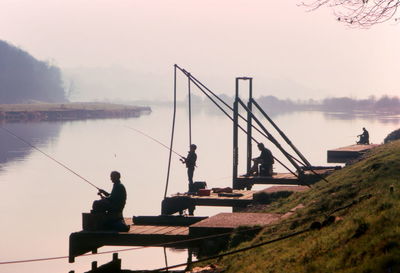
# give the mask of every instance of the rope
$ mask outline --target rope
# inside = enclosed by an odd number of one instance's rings
[[[234,109],[230,106],[218,96],[203,84],[196,78],[194,76],[178,66],[179,69],[188,77],[189,81],[189,83],[191,78],[194,83],[212,102],[221,110],[233,121],[233,118],[230,117],[226,112],[226,111],[221,108],[219,104],[214,101],[209,95],[207,95],[201,87],[202,87],[206,90],[232,111]],[[253,125],[252,124],[252,128],[256,130],[259,133],[272,142],[271,137],[266,134],[257,127]],[[305,167],[307,167],[305,163],[299,160],[292,155],[286,151],[285,150],[285,154],[297,162],[301,165]],[[275,157],[273,156],[275,160],[287,170],[298,178],[299,178],[299,176],[288,168],[287,166]],[[329,182],[327,179],[322,176],[311,169],[311,172],[327,182]],[[239,117],[247,123],[247,119],[240,114],[239,113]],[[239,128],[245,133],[247,132],[239,124]],[[252,140],[256,142],[258,144],[259,142],[252,137]],[[256,106],[259,108],[258,103]],[[269,118],[268,116],[268,120],[270,120]]]
[[[189,77],[188,78],[188,102],[189,118],[189,147],[192,143],[192,130],[191,113],[191,81]]]
[[[3,130],[12,136],[36,150],[44,155],[53,161],[57,163],[81,179],[86,182],[90,185],[99,190],[101,189],[99,188],[88,180],[83,177],[64,164],[57,160],[53,157],[43,151],[37,147],[32,144],[21,137],[20,137],[11,131],[3,127],[0,127]]]
[[[211,235],[190,239],[172,242],[161,244],[157,244],[150,246],[143,246],[124,249],[107,251],[80,255],[81,256],[90,256],[121,252],[137,250],[146,248],[172,245],[180,243],[191,242],[220,237],[236,233],[248,232],[253,230],[260,229],[260,227],[252,227],[247,229],[230,231],[230,232],[223,233]],[[330,212],[326,213],[319,213],[307,216],[299,217],[284,221],[279,223],[267,225],[262,228],[274,227],[278,227],[300,220],[310,219],[322,216],[326,217],[331,215],[337,212],[351,207],[359,203],[364,200],[370,199],[372,196],[372,194],[367,194],[362,196],[348,204],[338,208],[334,209]],[[0,265],[8,264],[12,264],[34,262],[45,261],[61,259],[66,259],[70,256],[59,256],[57,257],[52,257],[21,260],[8,261],[0,262]],[[192,263],[200,262],[200,260],[194,262]],[[178,267],[177,265],[173,267]]]
[[[165,267],[168,268],[168,261],[167,256],[166,247],[163,247],[164,257],[166,267],[165,265]],[[165,270],[168,272],[168,269]]]
[[[271,240],[262,242],[257,244],[231,251],[221,254],[201,259],[191,262],[183,263],[152,270],[149,272],[156,272],[163,271],[179,267],[186,266],[211,260],[216,259],[242,252],[257,248],[266,245],[291,238],[305,233],[314,230],[318,230],[324,226],[319,222],[313,222],[310,227],[287,235],[282,236],[278,238]],[[330,215],[338,211],[343,210],[352,206],[364,200],[371,198],[372,197],[371,193],[366,195],[362,196],[357,200],[354,200],[349,204],[342,207],[336,209],[331,212]],[[287,224],[288,222],[283,223]]]
[[[192,264],[204,262],[210,260],[221,258],[230,255],[246,251],[263,246],[269,244],[288,239],[305,233],[312,230],[311,228],[308,228],[297,232],[268,241],[267,241],[247,247],[246,247],[232,251],[217,255],[197,260],[198,261],[194,261],[191,263],[183,263],[167,267],[157,269],[149,271],[150,272],[156,272],[163,271],[179,267],[186,266]]]
[[[216,98],[224,105],[232,111],[234,109],[225,102],[218,96],[198,80],[195,77],[185,70],[176,65],[176,69],[177,68],[183,73],[198,87],[200,91],[210,99],[232,122],[234,120],[233,119],[210,95],[206,93],[206,91],[210,93],[210,94]],[[252,126],[253,130],[254,129],[262,135],[272,142],[270,138],[263,132],[258,128],[253,125]],[[297,177],[298,177],[295,173],[288,168],[285,164],[278,160],[274,157],[278,163],[282,165],[284,168]],[[248,120],[239,113],[239,117],[246,122]],[[247,134],[247,132],[242,126],[238,125],[238,126],[243,132]],[[258,144],[259,143],[253,136],[252,139],[253,141]],[[206,90],[204,92],[203,88]]]
[[[173,147],[174,133],[175,128],[176,110],[176,94],[177,88],[176,84],[177,80],[177,67],[175,64],[174,69],[174,98],[173,117],[172,123],[171,138],[170,144],[169,151],[170,149],[169,156],[168,165],[166,181],[164,196],[164,200],[166,198],[168,189],[170,172],[171,166],[172,151]]]

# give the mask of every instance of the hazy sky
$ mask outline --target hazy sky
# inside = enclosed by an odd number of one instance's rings
[[[254,76],[254,95],[274,95],[281,98],[320,98],[330,96],[348,96],[363,98],[373,95],[379,96],[383,94],[400,95],[399,67],[400,63],[400,25],[388,22],[369,29],[353,29],[337,22],[328,7],[309,13],[295,0],[212,0],[141,0],[0,0],[0,38],[22,48],[41,60],[49,60],[63,69],[74,72],[92,70],[90,81],[96,81],[97,69],[108,71],[109,77],[97,76],[98,85],[106,85],[104,78],[110,82],[109,90],[99,92],[99,98],[170,98],[172,91],[173,64],[177,63],[191,72],[217,93],[233,94],[235,76]],[[119,72],[125,71],[123,77]]]

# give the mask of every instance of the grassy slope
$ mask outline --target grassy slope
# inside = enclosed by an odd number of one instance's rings
[[[328,177],[329,183],[322,181],[314,185],[310,191],[303,193],[296,193],[289,198],[273,204],[266,212],[285,212],[299,204],[304,204],[305,208],[299,210],[283,225],[267,228],[250,242],[242,243],[238,248],[244,247],[262,241],[268,240],[303,229],[308,228],[313,221],[323,221],[325,217],[320,213],[326,213],[349,204],[363,196],[371,194],[371,198],[357,202],[349,208],[337,212],[333,214],[336,218],[335,223],[321,229],[309,232],[299,236],[227,257],[214,262],[227,268],[227,272],[366,272],[400,272],[400,140],[376,148],[361,161],[339,171]]]

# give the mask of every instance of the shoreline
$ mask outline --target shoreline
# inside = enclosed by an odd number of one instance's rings
[[[0,122],[48,121],[76,120],[91,119],[122,118],[139,117],[144,114],[149,114],[153,110],[148,106],[138,106],[109,103],[85,102],[73,102],[71,103],[43,103],[21,104],[0,104]]]

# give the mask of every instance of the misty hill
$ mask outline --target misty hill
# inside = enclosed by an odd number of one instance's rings
[[[4,41],[0,41],[0,103],[25,103],[33,101],[54,102],[67,102],[64,90],[60,69],[46,62],[40,61],[36,59],[28,53]]]

